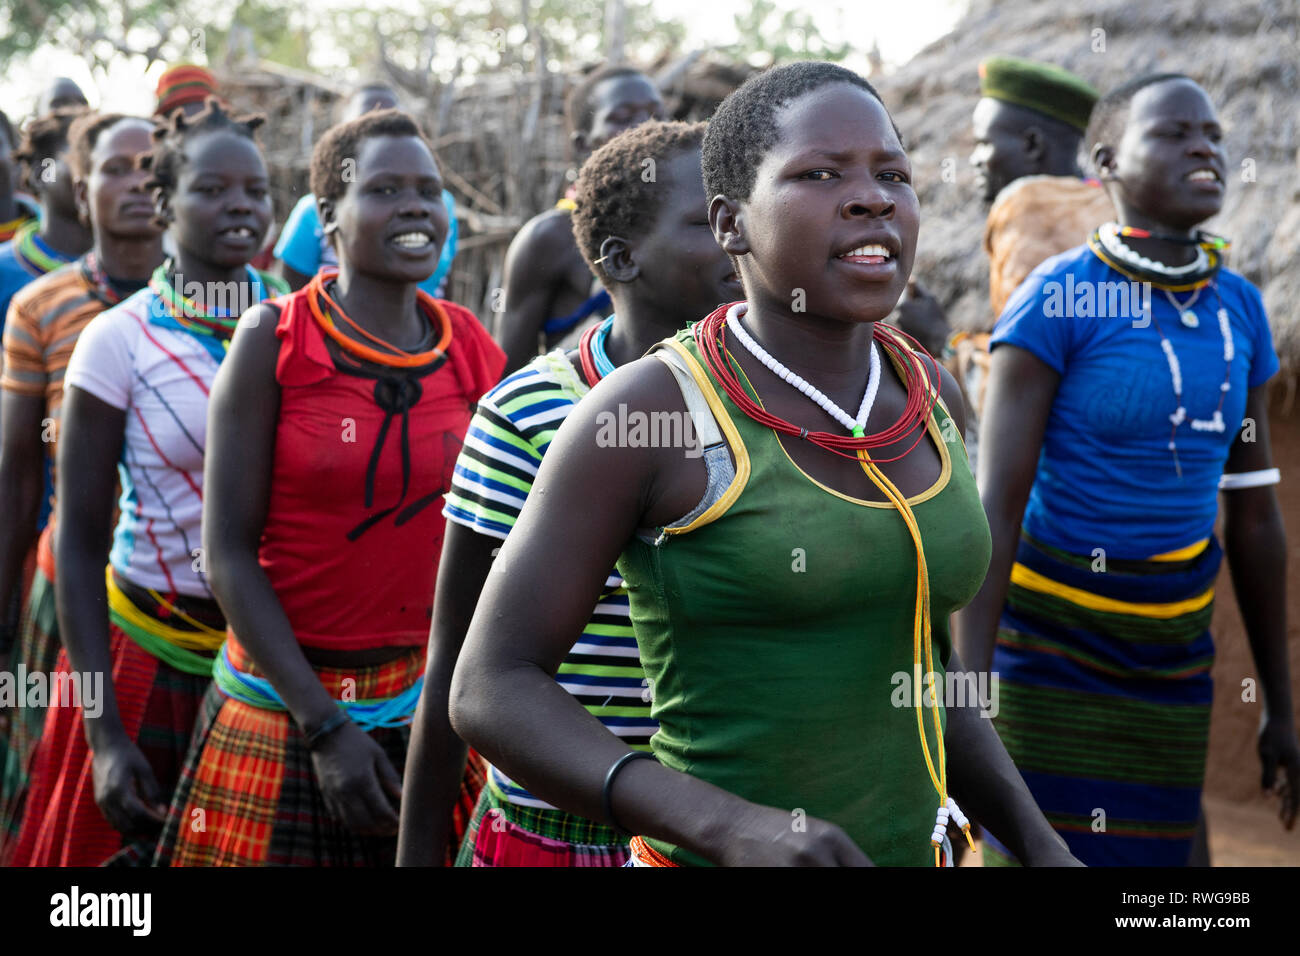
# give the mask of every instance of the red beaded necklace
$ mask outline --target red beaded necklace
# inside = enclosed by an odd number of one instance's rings
[[[723,333],[728,305],[724,305],[694,326],[693,335],[705,364],[722,386],[728,397],[751,419],[780,433],[805,439],[828,451],[846,458],[858,459],[860,452],[889,446],[902,440],[915,431],[916,437],[906,450],[892,458],[871,458],[878,464],[901,460],[915,448],[923,438],[938,395],[939,373],[937,363],[912,337],[896,329],[887,329],[877,322],[872,330],[875,342],[900,361],[907,397],[905,408],[894,424],[874,434],[858,436],[809,430],[791,423],[765,410],[748,395],[732,368],[733,359],[726,347]],[[915,345],[915,351],[904,343]]]
[[[803,438],[834,454],[857,460],[869,479],[883,492],[902,517],[916,550],[917,580],[913,625],[913,686],[922,687],[923,675],[934,673],[930,581],[920,526],[908,501],[878,465],[904,458],[923,439],[938,398],[939,373],[937,363],[909,335],[876,322],[873,328],[873,341],[898,361],[907,394],[906,406],[896,423],[873,435],[864,435],[859,425],[851,436],[839,435],[798,427],[762,409],[745,391],[733,370],[723,335],[729,305],[724,305],[694,326],[693,335],[705,364],[733,403],[751,419],[780,433]],[[941,863],[941,846],[951,813],[971,841],[968,823],[947,791],[946,752],[938,707],[916,708],[917,726],[926,767],[939,799],[936,823],[931,835],[936,867]],[[890,459],[873,459],[868,450],[889,446],[906,438],[915,430],[917,436],[904,452]],[[930,709],[937,754],[932,758],[922,710]]]

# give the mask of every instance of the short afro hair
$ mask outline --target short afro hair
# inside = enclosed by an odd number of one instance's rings
[[[130,116],[126,114],[84,111],[72,123],[68,132],[68,163],[74,177],[85,180],[90,174],[92,166],[92,154],[99,138],[105,132],[123,120],[135,120],[152,125],[152,121],[141,117]]]
[[[637,76],[645,78],[653,85],[653,81],[644,71],[628,65],[605,64],[586,74],[567,94],[564,107],[564,113],[569,133],[588,132],[594,118],[594,105],[592,101],[595,88],[604,81],[627,76]]]
[[[188,118],[180,108],[173,111],[169,117],[156,122],[152,137],[155,145],[150,152],[139,157],[138,166],[151,174],[143,185],[156,196],[172,196],[179,181],[180,171],[187,159],[184,150],[185,143],[200,135],[216,132],[229,132],[245,137],[256,144],[255,130],[265,122],[265,117],[257,114],[236,116],[228,112],[216,97],[208,97],[201,111]]]
[[[67,148],[69,129],[77,118],[89,110],[85,107],[69,107],[57,109],[30,121],[24,129],[21,143],[12,156],[20,165],[20,180],[30,192],[37,192],[38,169],[47,159],[56,159]]]
[[[376,137],[415,137],[428,148],[436,163],[437,159],[433,146],[414,118],[399,109],[388,109],[368,112],[353,120],[335,125],[328,130],[314,148],[310,168],[310,189],[317,199],[337,200],[346,193],[347,183],[342,174],[345,160],[355,160],[364,141]]]
[[[777,142],[777,113],[785,106],[803,95],[826,86],[845,83],[861,88],[885,106],[878,92],[866,79],[843,67],[823,61],[800,61],[769,69],[750,78],[724,100],[710,120],[703,146],[703,178],[708,196],[724,195],[733,200],[746,201],[752,192],[757,170],[766,154]]]
[[[644,161],[648,157],[661,165],[684,151],[701,147],[707,123],[649,121],[621,133],[592,154],[582,166],[576,185],[575,208],[572,214],[572,227],[579,249],[590,266],[596,270],[602,242],[610,236],[630,237],[644,234],[654,223],[658,213],[660,200],[666,191],[643,179]],[[700,186],[702,208],[704,203],[702,182]]]
[[[1146,75],[1132,79],[1109,91],[1099,98],[1092,112],[1086,134],[1085,147],[1090,151],[1098,144],[1117,146],[1127,124],[1129,107],[1136,94],[1147,87],[1170,81],[1196,81],[1185,74],[1174,72],[1166,72]]]

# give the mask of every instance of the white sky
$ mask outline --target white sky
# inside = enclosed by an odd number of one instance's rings
[[[909,0],[905,5],[870,0],[776,0],[779,7],[810,12],[822,35],[836,42],[846,37],[858,50],[845,65],[864,70],[866,53],[876,41],[887,66],[902,64],[923,47],[948,32],[964,10],[964,0]],[[156,62],[146,75],[141,73],[141,61],[115,60],[106,79],[94,78],[84,60],[64,50],[47,47],[36,52],[22,68],[6,70],[0,78],[0,105],[16,123],[33,109],[38,92],[51,76],[69,75],[84,88],[93,106],[145,115],[152,109],[154,86],[165,65]],[[747,6],[749,0],[656,0],[656,9],[683,22],[687,28],[686,46],[724,45],[736,39],[733,17]]]

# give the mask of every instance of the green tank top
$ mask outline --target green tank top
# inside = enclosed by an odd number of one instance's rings
[[[663,529],[654,544],[637,537],[618,561],[659,727],[650,744],[659,761],[755,803],[789,809],[793,828],[808,815],[836,823],[879,865],[933,865],[930,837],[939,803],[921,749],[912,689],[916,561],[914,544],[901,516],[890,503],[853,499],[818,483],[793,464],[772,431],[751,420],[730,401],[701,363],[689,329],[658,345],[684,356],[732,451],[737,475],[717,502],[684,527]],[[942,675],[952,649],[947,616],[973,599],[984,579],[991,553],[990,533],[959,432],[939,403],[927,429],[942,458],[941,475],[932,487],[909,499],[921,531],[930,577],[934,670]],[[706,863],[678,847],[651,840],[651,846],[681,865]],[[931,752],[937,762],[932,714],[923,711]]]

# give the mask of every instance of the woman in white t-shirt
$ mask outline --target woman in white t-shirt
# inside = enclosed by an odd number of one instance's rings
[[[154,131],[155,148],[144,161],[151,175],[127,202],[148,203],[147,189],[178,253],[158,268],[147,287],[89,322],[67,366],[59,458],[59,536],[55,547],[57,604],[64,644],[52,686],[62,678],[75,692],[68,701],[54,700],[33,765],[28,808],[10,864],[23,865],[148,864],[168,800],[176,784],[198,707],[211,678],[212,653],[224,637],[225,623],[206,582],[200,534],[207,405],[210,387],[240,312],[285,287],[248,266],[272,221],[266,166],[252,135],[261,117],[231,117],[212,99],[204,111],[188,119],[179,113]],[[122,490],[107,571],[104,547],[110,536],[115,479]]]

